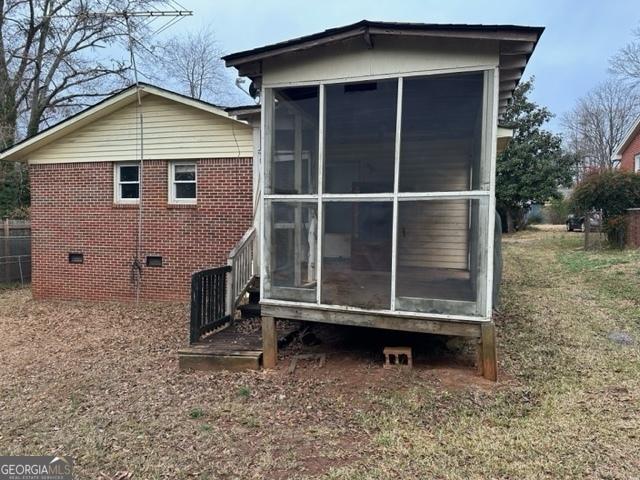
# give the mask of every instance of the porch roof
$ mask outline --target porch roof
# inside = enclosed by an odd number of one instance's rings
[[[504,112],[523,73],[526,65],[545,27],[510,25],[404,23],[362,20],[356,23],[326,30],[321,32],[223,56],[228,67],[236,67],[241,75],[255,78],[260,76],[260,62],[265,59],[356,37],[361,37],[370,47],[374,46],[373,37],[378,35],[395,36],[413,36],[468,39],[473,40],[492,40],[499,41],[500,49],[500,113]]]

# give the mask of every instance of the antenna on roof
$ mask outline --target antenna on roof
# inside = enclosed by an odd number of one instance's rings
[[[138,180],[139,184],[137,237],[135,258],[131,265],[131,276],[136,288],[136,304],[138,303],[141,289],[143,225],[143,201],[144,127],[143,111],[137,111],[142,105],[142,98],[140,93],[139,74],[136,61],[135,51],[137,46],[148,51],[142,42],[135,37],[132,22],[136,21],[138,30],[143,27],[148,27],[155,22],[160,21],[157,27],[149,36],[160,34],[176,24],[185,17],[192,16],[193,12],[186,9],[176,0],[151,0],[138,3],[150,10],[138,10],[134,1],[134,8],[130,8],[132,2],[127,2],[125,8],[119,9],[114,5],[113,0],[105,0],[106,6],[102,0],[95,0],[100,7],[104,7],[104,11],[92,11],[87,9],[70,16],[92,18],[122,19],[123,34],[128,40],[127,44],[136,87],[137,101],[136,111],[139,115],[139,126],[136,126],[136,138],[140,134],[139,149],[140,154]]]

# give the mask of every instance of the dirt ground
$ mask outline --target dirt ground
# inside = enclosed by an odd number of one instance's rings
[[[318,331],[322,344],[311,349],[328,354],[325,368],[303,361],[292,375],[287,370],[292,355],[303,350],[297,343],[284,352],[278,370],[236,373],[187,373],[178,371],[176,351],[187,342],[187,305],[146,304],[137,309],[134,305],[32,301],[28,288],[0,291],[0,453],[69,455],[75,458],[77,479],[115,478],[120,471],[140,479],[250,479],[327,478],[331,479],[484,478],[640,478],[640,279],[640,256],[637,252],[581,252],[579,235],[555,231],[519,233],[504,239],[505,271],[503,302],[498,316],[501,380],[495,385],[476,376],[472,345],[430,336],[391,338],[390,334],[352,329]],[[419,347],[416,368],[410,371],[382,370],[381,345],[410,342]]]

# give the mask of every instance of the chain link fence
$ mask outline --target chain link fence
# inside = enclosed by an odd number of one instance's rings
[[[594,210],[585,214],[583,225],[584,235],[584,246],[585,250],[598,250],[607,246],[607,237],[604,231],[603,222],[603,214],[601,210]]]
[[[23,285],[31,281],[31,229],[29,221],[19,220],[9,220],[5,219],[1,224],[0,237],[0,283],[19,283]]]

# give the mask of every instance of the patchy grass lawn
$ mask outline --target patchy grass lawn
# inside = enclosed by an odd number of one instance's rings
[[[640,478],[640,255],[635,252],[606,251],[586,254],[580,250],[581,235],[551,232],[524,232],[505,239],[505,278],[498,330],[502,379],[495,387],[475,378],[468,365],[454,382],[444,380],[442,367],[416,369],[410,373],[383,372],[377,363],[362,362],[350,372],[332,368],[333,358],[318,375],[286,374],[286,365],[273,372],[222,373],[208,374],[178,372],[175,351],[186,342],[186,307],[182,305],[146,305],[138,310],[132,305],[31,301],[28,289],[0,291],[0,451],[4,454],[63,454],[75,457],[77,478],[110,478],[122,470],[140,479],[281,478],[379,479],[432,478]]]

